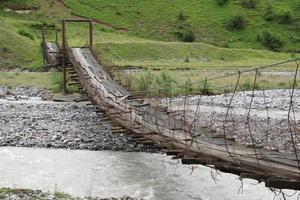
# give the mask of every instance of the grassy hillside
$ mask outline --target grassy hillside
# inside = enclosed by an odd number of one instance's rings
[[[257,3],[255,8],[245,8],[241,2],[248,0],[230,0],[222,6],[217,5],[216,0],[183,0],[179,1],[161,0],[147,0],[143,1],[137,0],[118,1],[106,0],[64,0],[65,4],[71,9],[73,14],[89,17],[101,20],[108,23],[117,28],[126,28],[129,34],[145,38],[168,41],[179,41],[177,32],[184,32],[185,29],[190,30],[196,35],[196,41],[208,43],[219,46],[234,48],[251,48],[266,49],[257,38],[264,31],[268,31],[278,37],[279,37],[283,44],[280,50],[285,51],[295,49],[300,51],[300,4],[299,0],[256,0]],[[245,21],[245,26],[244,30],[228,30],[227,26],[231,19],[238,15],[244,17]]]
[[[36,0],[15,0],[11,1],[2,1],[0,5],[0,19],[2,24],[0,28],[0,67],[14,67],[37,68],[42,65],[42,53],[40,45],[41,43],[41,29],[43,25],[50,26],[58,23],[61,18],[70,15],[67,9],[56,4],[51,3],[51,1],[41,0],[42,1]],[[23,9],[28,10],[29,13],[23,11]]]
[[[277,62],[293,58],[290,54],[266,51],[262,43],[257,41],[257,37],[263,30],[267,30],[281,37],[283,44],[281,51],[286,51],[292,49],[300,49],[299,20],[298,4],[300,4],[297,0],[280,1],[276,0],[272,3],[273,11],[277,13],[273,20],[267,21],[263,18],[272,0],[260,1],[256,9],[245,8],[236,0],[230,0],[223,6],[218,6],[215,0],[206,0],[160,1],[156,0],[148,1],[130,0],[126,1],[90,0],[65,0],[66,8],[60,0],[2,0],[0,6],[0,19],[2,23],[0,30],[0,66],[18,66],[36,68],[42,65],[42,56],[40,48],[41,34],[40,29],[44,26],[54,26],[60,29],[60,18],[74,18],[79,15],[86,17],[91,17],[98,20],[95,26],[95,45],[103,61],[107,64],[113,64],[123,66],[129,65],[156,68],[220,68],[245,67]],[[87,42],[87,25],[80,25],[68,24],[67,31],[69,42],[72,46],[83,45]],[[226,27],[227,21],[237,14],[242,14],[247,20],[246,29],[230,31]],[[174,34],[180,27],[187,28],[195,33],[196,41],[192,43],[179,42],[179,38]],[[287,24],[279,23],[278,13],[285,12],[285,10],[290,11],[293,19]],[[28,13],[16,12],[15,9],[30,9]]]
[[[138,38],[124,34],[102,31],[102,26],[97,24],[94,27],[94,37],[96,49],[100,55],[101,61],[108,65],[127,66],[132,66],[156,69],[195,68],[199,69],[212,68],[227,68],[250,67],[273,63],[292,59],[299,55],[293,55],[289,53],[281,53],[265,50],[243,49],[219,47],[200,42],[187,43],[181,42],[169,42]],[[87,35],[88,26],[69,24],[67,27],[68,41],[71,46],[82,46],[86,45],[88,40]]]
[[[194,69],[205,68],[231,68],[256,66],[271,63],[275,63],[279,61],[292,59],[293,57],[287,53],[278,53],[262,50],[240,49],[232,49],[217,47],[208,44],[202,43],[160,42],[154,41],[148,41],[146,42],[135,42],[121,43],[115,42],[101,43],[97,43],[96,47],[101,54],[104,62],[114,64],[121,66],[138,66],[156,69],[194,68]]]
[[[41,53],[39,44],[37,41],[33,41],[30,39],[26,37],[19,35],[14,28],[5,25],[0,27],[0,41],[1,45],[0,50],[0,66],[7,66],[5,67],[14,66],[29,66],[36,67],[41,65],[40,61]]]
[[[30,87],[33,86],[43,88],[45,88],[53,92],[57,92],[61,91],[62,87],[62,78],[59,72],[46,72],[48,73],[42,72],[21,72],[23,73],[15,72],[0,72],[0,85],[4,85],[16,87],[17,86],[26,86]]]

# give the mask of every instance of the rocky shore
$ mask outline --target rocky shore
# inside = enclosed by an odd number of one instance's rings
[[[76,198],[64,193],[57,192],[53,194],[47,192],[43,192],[40,190],[36,190],[18,189],[14,189],[2,188],[4,189],[0,189],[0,199],[3,200],[31,200],[35,199],[42,200],[135,200],[134,198],[128,197],[126,196],[118,198],[111,197],[111,198],[90,197],[82,198]]]
[[[93,107],[88,106],[86,103],[42,101],[50,96],[46,90],[26,87],[11,88],[0,86],[0,146],[40,147],[94,150],[137,151],[153,151],[146,148],[144,146],[128,142],[130,139],[127,135],[121,134],[113,134],[109,123],[101,122],[101,116],[97,115]],[[247,120],[252,93],[250,92],[242,92],[235,94],[229,110],[228,103],[232,94],[212,96],[193,96],[186,98],[161,99],[162,104],[169,105],[171,110],[178,111],[179,118],[184,116],[183,108],[187,108],[186,119],[193,121],[196,115],[198,125],[207,130],[207,132],[214,136],[224,136],[224,126],[226,137],[233,138],[239,143],[247,145],[251,145],[255,144],[258,147],[277,151],[294,152],[293,145],[291,138],[290,126],[288,122],[288,111],[290,100],[290,90],[269,90],[264,92],[260,91],[255,92],[249,117]],[[292,113],[291,114],[291,128],[297,150],[300,150],[300,130],[299,126],[300,112],[300,90],[295,90]],[[254,141],[250,138],[249,125],[252,136],[253,135]],[[198,113],[196,113],[198,101],[200,102],[198,109]],[[228,115],[225,124],[225,117],[228,110]]]
[[[229,138],[233,138],[239,143],[247,145],[255,145],[260,148],[264,148],[276,151],[294,152],[291,136],[291,129],[296,147],[300,152],[300,90],[295,90],[293,101],[293,106],[290,115],[290,125],[288,121],[288,113],[290,102],[291,90],[269,90],[265,91],[256,91],[253,98],[252,100],[252,92],[237,92],[232,100],[231,106],[228,105],[230,101],[232,94],[227,94],[212,96],[192,96],[185,99],[181,97],[177,98],[162,100],[162,103],[170,106],[172,110],[178,111],[178,118],[184,118],[184,113],[189,121],[193,121],[196,116],[198,126],[207,130],[210,135],[223,137],[225,127],[225,135]],[[250,106],[251,98],[253,103],[250,110]],[[185,107],[188,112],[182,112]],[[252,140],[250,134],[254,135]],[[227,119],[225,116],[228,111]]]
[[[39,97],[46,100],[49,95],[48,91],[46,89],[31,87],[9,87],[1,85],[0,86],[0,98],[4,98],[7,96],[16,97],[14,98],[29,97]]]
[[[123,134],[113,134],[109,123],[102,122],[101,117],[97,115],[94,108],[87,105],[87,102],[78,103],[45,101],[41,100],[43,96],[47,95],[47,91],[34,88],[6,88],[0,88],[2,99],[0,99],[0,146],[32,147],[49,148],[62,148],[73,149],[96,150],[131,151],[149,151],[141,145],[127,142],[130,138]]]

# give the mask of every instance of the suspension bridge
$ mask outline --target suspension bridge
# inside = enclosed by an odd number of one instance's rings
[[[295,59],[290,61],[225,75],[189,84],[179,84],[170,88],[154,88],[144,91],[131,92],[116,82],[98,57],[93,47],[93,25],[92,20],[62,20],[62,38],[61,45],[58,41],[48,42],[44,32],[43,43],[45,59],[49,65],[59,66],[63,73],[64,81],[64,92],[68,85],[80,84],[103,119],[111,124],[113,133],[124,133],[129,135],[135,142],[144,144],[151,148],[161,148],[166,150],[167,154],[181,160],[183,164],[197,164],[204,165],[223,172],[235,174],[242,178],[256,179],[260,182],[265,182],[266,186],[271,188],[300,190],[300,137],[298,115],[295,105],[297,88],[297,77],[300,60]],[[260,78],[260,70],[286,65],[293,66],[285,98],[285,109],[280,111],[281,117],[272,117],[272,98],[267,96],[268,90],[258,90],[257,86]],[[89,45],[85,47],[73,47],[68,44],[66,33],[66,24],[75,22],[89,23]],[[285,136],[285,147],[281,150],[264,147],[264,142],[269,142],[276,131]],[[215,97],[210,94],[211,84],[216,80],[224,80],[224,84],[219,90],[219,111],[213,102]],[[186,91],[186,95],[174,97],[163,97],[158,94],[165,89],[175,94],[177,90]],[[246,91],[241,88],[241,79],[246,75],[250,75],[254,78]],[[242,96],[245,100],[242,110],[237,108],[236,99]],[[199,88],[190,92],[192,86],[202,84]],[[226,85],[227,77],[235,81]],[[257,132],[262,132],[263,136],[259,140]],[[272,129],[276,120],[280,125]],[[237,113],[242,117],[236,120]]]

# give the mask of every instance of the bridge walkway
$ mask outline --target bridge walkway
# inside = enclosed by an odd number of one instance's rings
[[[206,129],[199,127],[196,128],[196,134],[189,134],[188,128],[182,120],[177,119],[166,109],[159,106],[152,102],[145,99],[135,99],[133,94],[115,82],[105,70],[105,68],[98,62],[93,53],[89,48],[68,48],[67,53],[68,57],[79,77],[80,82],[85,89],[91,101],[100,109],[104,111],[106,116],[112,121],[135,135],[138,135],[146,140],[158,143],[164,148],[169,149],[168,154],[181,159],[184,164],[201,164],[212,167],[221,171],[236,174],[244,178],[252,178],[266,183],[266,186],[271,187],[287,189],[300,189],[300,173],[295,156],[285,153],[269,151],[264,149],[259,149],[257,153],[253,149],[222,138],[215,138],[209,137]]]

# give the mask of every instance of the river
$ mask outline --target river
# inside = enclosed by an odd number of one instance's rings
[[[246,179],[243,182],[243,190],[239,195],[239,190],[241,183],[237,176],[222,173],[217,175],[214,170],[203,166],[194,166],[193,171],[191,166],[181,165],[177,160],[173,160],[167,156],[159,154],[118,152],[110,151],[98,151],[50,149],[42,149],[11,147],[0,147],[0,187],[39,189],[52,192],[59,191],[80,197],[86,196],[115,197],[126,195],[138,198],[151,199],[177,200],[190,199],[213,200],[269,200],[273,199],[274,194],[262,184],[257,184],[257,181]],[[287,194],[292,194],[294,191],[287,191]],[[217,181],[211,177],[216,176]],[[289,199],[298,199],[295,197]]]

